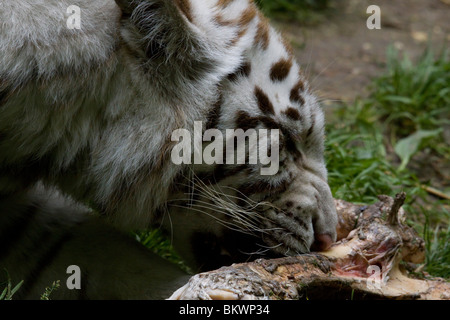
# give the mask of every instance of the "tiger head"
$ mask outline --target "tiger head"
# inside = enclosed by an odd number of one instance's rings
[[[203,124],[196,134],[201,133],[202,142],[190,141],[193,148],[189,163],[182,172],[174,185],[163,222],[180,253],[189,261],[203,269],[210,269],[232,262],[246,260],[256,256],[291,255],[327,248],[336,238],[337,217],[331,192],[327,182],[327,172],[324,160],[324,115],[287,43],[247,1],[227,1],[215,15],[216,25],[222,28],[235,28],[235,36],[228,45],[242,48],[239,57],[229,72],[223,75],[217,85],[216,100],[208,106],[204,118],[196,119]],[[196,18],[191,13],[190,18],[195,26]]]

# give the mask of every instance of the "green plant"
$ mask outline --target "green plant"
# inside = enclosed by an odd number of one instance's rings
[[[434,231],[429,230],[431,229],[426,229],[425,239],[427,244],[426,265],[426,269],[430,274],[439,276],[450,280],[450,245],[449,241],[450,237],[450,225],[448,225],[446,229],[441,227],[442,226],[437,226]]]
[[[391,48],[388,52],[388,69],[385,74],[374,80],[371,94],[368,99],[359,100],[351,105],[340,106],[335,113],[334,121],[327,125],[326,155],[330,186],[335,197],[354,202],[370,203],[376,200],[376,196],[380,194],[394,195],[401,190],[407,192],[407,201],[404,206],[408,214],[408,223],[423,235],[427,245],[426,270],[434,276],[450,278],[450,249],[448,245],[450,237],[450,217],[448,213],[449,201],[430,197],[424,187],[430,177],[420,172],[422,166],[415,166],[414,172],[407,164],[414,163],[414,155],[422,154],[424,158],[435,154],[444,165],[450,163],[450,146],[443,138],[443,126],[449,124],[450,100],[450,64],[447,51],[435,58],[428,49],[417,63],[413,63],[407,58],[400,59],[396,51]],[[396,160],[396,156],[400,158],[400,165]]]
[[[60,280],[55,280],[50,287],[46,287],[44,293],[41,295],[40,300],[50,300],[50,296],[52,293],[54,291],[58,289],[59,289],[60,285]]]
[[[449,214],[445,215],[445,200],[429,199],[419,179],[415,173],[406,168],[398,168],[389,161],[383,143],[383,134],[380,126],[375,122],[370,126],[368,122],[359,120],[359,112],[368,112],[359,104],[352,106],[346,106],[347,112],[353,114],[353,123],[348,118],[344,125],[338,120],[333,124],[329,124],[327,128],[328,134],[326,142],[326,156],[329,175],[329,183],[334,197],[357,203],[372,203],[377,201],[377,195],[384,194],[393,196],[400,191],[405,191],[407,195],[407,200],[404,206],[407,213],[408,222],[424,235],[427,247],[426,270],[433,276],[450,277],[450,248],[448,244],[450,237],[450,229],[443,233],[442,229],[449,226]],[[434,236],[430,236],[431,230],[435,230]]]
[[[6,278],[7,276],[6,286],[0,294],[0,300],[12,300],[12,298],[17,291],[19,290],[22,285],[24,281],[23,280],[13,287],[11,281],[9,274],[5,268]]]
[[[169,261],[178,265],[182,269],[188,273],[192,273],[190,269],[186,265],[181,258],[175,251],[172,246],[170,241],[160,230],[156,229],[152,229],[133,234],[135,238],[142,244],[147,248],[156,254]]]
[[[329,184],[334,196],[354,202],[366,203],[375,201],[380,194],[392,195],[405,188],[410,188],[407,198],[411,199],[420,192],[420,188],[414,188],[418,183],[417,177],[410,172],[400,173],[388,159],[386,149],[384,145],[384,137],[382,127],[378,121],[378,115],[370,102],[364,101],[357,101],[352,105],[340,106],[336,112],[334,121],[327,125],[326,149],[325,156],[329,173]]]
[[[400,171],[404,170],[409,162],[412,156],[418,152],[421,148],[421,146],[426,145],[425,142],[428,139],[437,137],[442,131],[442,129],[437,129],[435,130],[419,130],[408,136],[399,140],[396,144],[394,148],[395,152],[401,158],[401,163],[398,169]]]
[[[444,50],[437,58],[431,49],[427,49],[415,64],[405,54],[401,59],[397,50],[390,46],[387,53],[387,72],[382,76],[375,79],[373,85],[373,92],[369,99],[379,112],[382,123],[387,128],[391,142],[394,146],[397,139],[401,139],[416,133],[420,134],[426,131],[439,129],[450,124],[450,62],[448,50]],[[449,146],[444,141],[442,132],[435,134],[429,147],[442,154],[450,156]]]

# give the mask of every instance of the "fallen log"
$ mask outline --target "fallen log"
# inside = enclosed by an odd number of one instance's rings
[[[406,194],[400,193],[393,199],[387,196],[379,196],[379,202],[369,206],[360,206],[341,200],[335,200],[339,218],[337,230],[338,240],[327,251],[269,260],[261,259],[248,263],[235,264],[212,271],[198,274],[192,277],[187,284],[174,293],[168,300],[254,300],[271,299],[275,300],[312,299],[450,299],[450,283],[443,279],[426,277],[421,279],[414,277],[407,269],[408,264],[424,263],[425,255],[425,243],[412,228],[405,225],[405,211],[401,208]]]

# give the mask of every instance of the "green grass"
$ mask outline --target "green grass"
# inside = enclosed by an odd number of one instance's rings
[[[423,55],[415,65],[407,56],[399,57],[399,53],[392,47],[387,52],[387,73],[374,81],[373,92],[371,99],[375,108],[381,113],[380,117],[386,125],[390,125],[395,136],[403,137],[411,134],[419,130],[431,130],[450,123],[450,63],[448,51],[444,50],[436,59],[432,50],[426,50]]]
[[[181,258],[176,252],[171,244],[169,238],[164,235],[160,230],[155,229],[153,230],[149,230],[134,234],[135,238],[146,247],[154,253],[171,262],[178,265],[180,268],[188,273],[193,273],[186,264],[185,264]]]
[[[60,280],[56,280],[48,287],[46,287],[40,298],[40,300],[51,300],[51,297],[52,293],[60,288]]]
[[[420,170],[420,166],[414,165],[416,159],[433,156],[442,167],[450,165],[450,147],[444,138],[442,126],[449,124],[450,100],[450,61],[446,51],[437,57],[428,49],[415,64],[407,57],[400,58],[395,50],[389,48],[386,74],[374,79],[371,95],[366,99],[357,101],[352,105],[339,106],[334,121],[327,126],[326,154],[330,186],[335,198],[341,198],[352,202],[369,203],[376,201],[376,195],[383,194],[393,196],[401,190],[407,192],[407,200],[404,207],[408,214],[408,222],[422,235],[426,242],[427,252],[425,270],[434,276],[450,278],[450,249],[448,243],[450,239],[450,201],[430,196],[422,186],[429,184],[429,177]],[[443,181],[444,185],[449,181]]]
[[[12,299],[14,295],[20,288],[23,284],[23,280],[18,283],[19,284],[13,285],[10,277],[9,274],[6,269],[2,270],[5,272],[6,276],[6,283],[0,283],[0,288],[4,288],[3,289],[0,293],[0,301],[3,300],[12,300]]]
[[[428,234],[425,238],[427,241],[427,245],[426,268],[431,274],[439,276],[450,280],[450,270],[449,266],[450,262],[450,226],[447,226],[446,230],[438,227],[433,231],[427,230]]]
[[[432,50],[427,49],[417,63],[413,63],[407,56],[400,57],[398,52],[390,47],[387,54],[387,70],[386,74],[376,79],[373,85],[373,93],[369,99],[373,106],[380,114],[380,121],[383,125],[385,133],[389,143],[396,148],[397,153],[403,163],[401,169],[405,167],[412,156],[419,151],[427,148],[430,152],[438,155],[445,159],[450,159],[450,145],[445,142],[443,127],[450,125],[450,62],[448,50],[443,50],[441,54],[436,57]]]

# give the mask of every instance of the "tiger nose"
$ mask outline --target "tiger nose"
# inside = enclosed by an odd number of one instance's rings
[[[328,234],[316,234],[315,236],[315,240],[313,243],[311,247],[311,251],[324,251],[328,249],[331,245],[333,242],[332,237]]]

